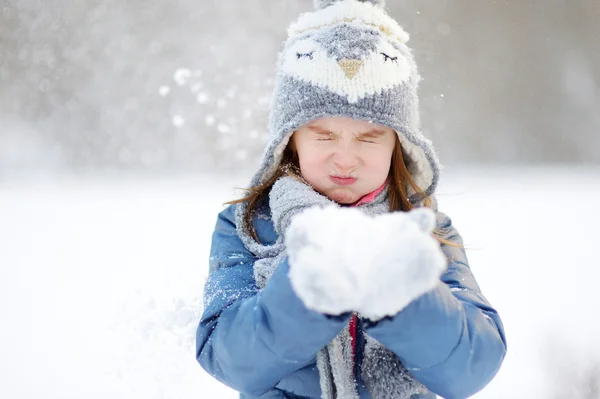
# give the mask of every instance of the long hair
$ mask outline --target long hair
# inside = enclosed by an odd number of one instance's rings
[[[288,145],[285,150],[280,164],[272,176],[264,182],[256,186],[244,189],[248,193],[244,197],[224,203],[227,204],[234,204],[247,202],[247,207],[243,217],[242,227],[255,241],[260,242],[251,217],[263,199],[267,198],[273,184],[281,177],[287,175],[305,182],[300,173],[298,154]],[[407,212],[415,207],[408,199],[405,182],[409,184],[415,192],[423,198],[423,206],[431,208],[432,201],[412,179],[405,164],[402,148],[399,140],[396,136],[395,146],[392,154],[391,163],[388,179],[388,195],[391,212],[400,211]],[[464,248],[461,244],[442,238],[443,233],[436,228],[433,232],[435,237],[439,242],[453,247]]]

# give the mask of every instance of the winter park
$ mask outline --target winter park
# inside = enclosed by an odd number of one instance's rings
[[[313,389],[342,398],[401,397],[370,382],[367,365],[387,358],[369,358],[367,333],[405,313],[423,329],[415,332],[408,325],[391,337],[392,349],[412,332],[412,342],[399,357],[405,370],[388,372],[423,398],[468,397],[478,398],[600,399],[600,333],[597,254],[600,194],[600,57],[596,42],[600,4],[590,0],[567,4],[537,1],[464,3],[407,0],[380,2],[298,0],[283,2],[192,1],[43,3],[24,0],[9,0],[0,7],[0,390],[5,398],[240,398],[240,390],[218,381],[217,376],[254,393],[271,389],[264,397],[315,397]],[[461,235],[467,259],[446,270],[447,259],[430,233],[436,221],[412,210],[413,220],[375,213],[391,188],[360,186],[376,176],[383,152],[397,162],[397,153],[383,151],[386,136],[402,148],[407,173],[423,188],[435,181],[435,203]],[[285,236],[285,252],[272,252],[278,247],[258,247],[223,215],[227,202],[242,198],[258,170],[274,171],[276,166],[260,164],[269,153],[284,163],[290,153],[298,157],[302,180],[273,180],[269,202],[272,231],[257,208],[259,238]],[[407,119],[426,139],[408,130],[396,142],[395,115],[368,124],[381,127],[360,143],[344,141],[355,124],[295,126],[295,138],[272,135],[277,123],[280,132],[315,98],[326,98],[305,121],[336,114],[330,107],[338,101],[363,119],[391,102],[418,107],[420,114]],[[339,352],[353,363],[336,363],[334,344],[320,349],[313,368],[300,339],[319,344],[318,335],[335,323],[348,332]],[[388,88],[418,63],[418,98]],[[281,210],[282,199],[294,198],[294,205],[337,203],[326,211]],[[448,325],[431,329],[436,308],[444,316],[457,309],[458,333]],[[507,348],[496,373],[492,365],[500,342],[495,311],[501,320]],[[434,309],[419,301],[438,291],[452,297]],[[318,179],[319,164],[336,169],[324,187]],[[248,263],[248,253],[266,248],[271,252],[259,261]],[[344,366],[357,391],[344,391]],[[210,334],[199,356],[196,347],[201,334]],[[379,77],[359,86],[371,67]],[[333,75],[350,86],[318,80]],[[323,25],[341,19],[333,34]],[[257,376],[250,382],[237,380],[236,375]],[[402,46],[407,39],[416,64]],[[306,65],[316,61],[328,75]],[[421,359],[429,353],[428,368],[412,358]],[[220,248],[233,248],[223,261]],[[278,331],[282,319],[291,327]]]

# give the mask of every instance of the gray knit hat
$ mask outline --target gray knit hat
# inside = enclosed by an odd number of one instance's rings
[[[270,141],[265,150],[260,168],[251,180],[251,187],[261,184],[272,176],[278,166],[291,135],[296,129],[312,120],[323,117],[343,116],[388,126],[397,132],[404,151],[405,162],[413,180],[428,195],[433,194],[438,181],[440,165],[430,140],[423,136],[420,129],[417,89],[420,78],[414,58],[406,43],[410,38],[400,25],[385,12],[383,0],[360,1],[356,0],[314,0],[316,11],[302,14],[288,29],[288,37],[278,60],[275,86],[270,113]],[[411,202],[422,200],[411,187],[406,186]]]

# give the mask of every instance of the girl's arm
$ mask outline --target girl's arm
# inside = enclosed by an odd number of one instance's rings
[[[483,296],[470,270],[464,249],[442,245],[442,249],[449,260],[449,267],[442,277],[442,281],[437,288],[421,296],[396,315],[374,322],[367,320],[365,324],[368,334],[393,351],[416,378],[433,392],[445,398],[465,398],[472,395],[488,384],[498,371],[506,353],[506,342],[502,323],[500,317]],[[438,211],[437,218],[438,227],[445,232],[444,238],[463,244],[462,239],[451,223],[451,219]]]
[[[212,241],[210,274],[204,291],[204,311],[197,330],[196,345],[196,356],[198,361],[207,372],[225,384],[243,393],[258,396],[273,388],[280,380],[307,365],[314,359],[318,351],[334,338],[345,327],[351,315],[329,316],[307,309],[293,291],[288,277],[289,269],[287,258],[279,265],[263,290],[259,292],[255,283],[253,272],[254,257],[244,246],[237,234],[235,225],[234,206],[230,206],[219,214]]]

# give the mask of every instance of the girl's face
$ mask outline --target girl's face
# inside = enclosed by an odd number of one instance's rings
[[[389,172],[392,154],[397,138],[395,131],[389,127],[344,117],[333,117],[314,120],[296,130],[291,137],[291,147],[298,155],[301,173],[304,179],[319,192],[337,203],[348,204],[355,202],[365,195],[379,188],[385,181]]]

